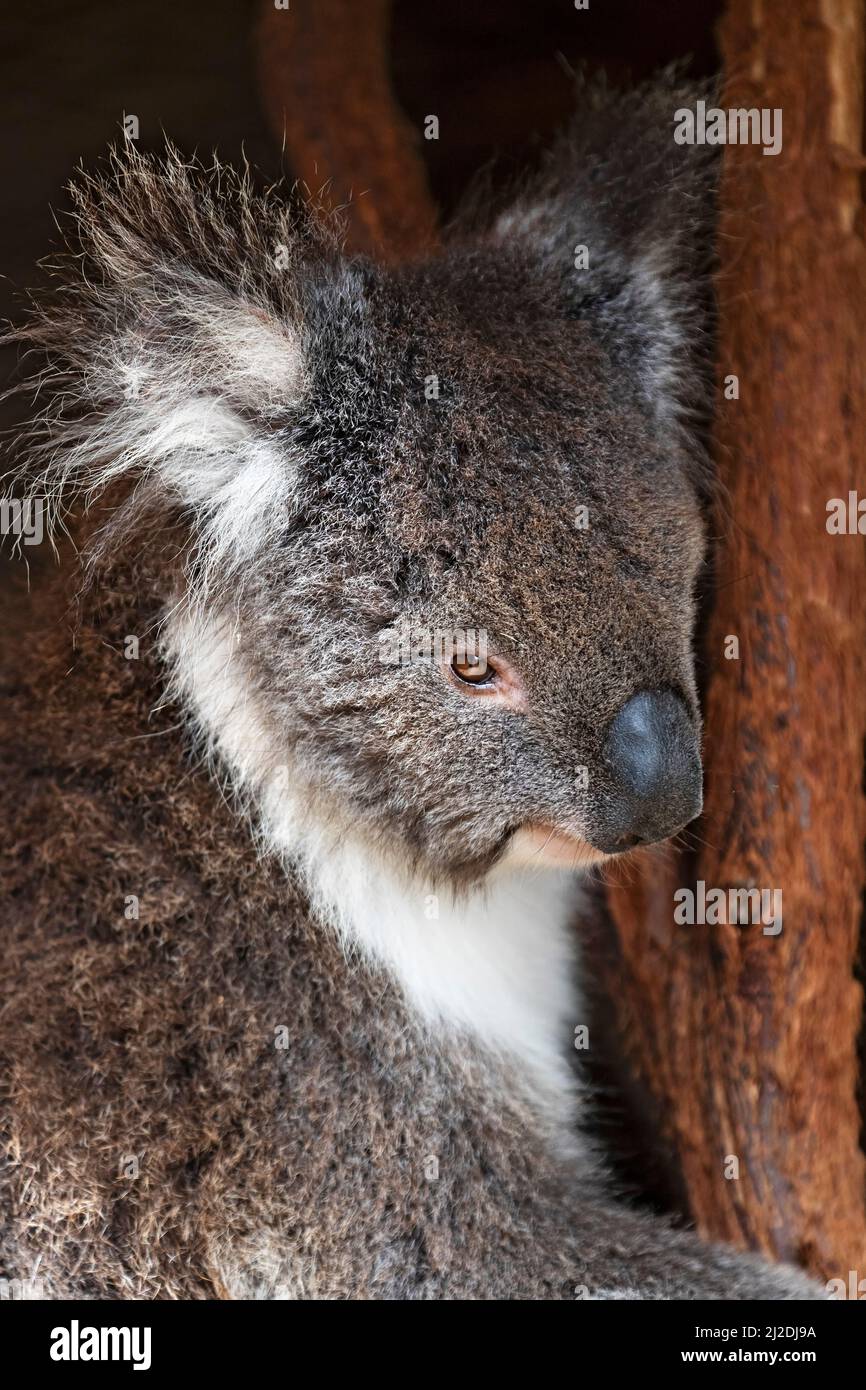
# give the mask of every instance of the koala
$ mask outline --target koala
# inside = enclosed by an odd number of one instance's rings
[[[38,397],[17,487],[45,500],[60,562],[14,588],[5,640],[2,1054],[4,1159],[0,1173],[0,1271],[54,1299],[796,1299],[822,1296],[805,1274],[717,1245],[623,1200],[587,1127],[593,1096],[575,1065],[574,1031],[585,1019],[578,945],[587,878],[609,859],[674,835],[701,810],[700,725],[692,640],[710,469],[699,439],[709,393],[708,287],[713,211],[712,150],[675,145],[672,113],[695,95],[672,77],[622,95],[592,89],[541,169],[490,209],[458,218],[440,249],[396,265],[345,254],[331,224],[277,189],[259,193],[249,172],[124,149],[74,186],[75,229],[23,331]]]

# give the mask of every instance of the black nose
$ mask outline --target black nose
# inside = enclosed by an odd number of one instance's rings
[[[630,699],[615,716],[609,728],[602,753],[611,782],[610,793],[600,811],[599,837],[592,842],[604,852],[612,853],[668,838],[700,813],[702,806],[702,772],[696,727],[683,701],[670,691],[642,692]]]

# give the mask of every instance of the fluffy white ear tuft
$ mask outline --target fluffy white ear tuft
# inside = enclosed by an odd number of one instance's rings
[[[266,309],[251,303],[219,303],[204,295],[189,304],[190,321],[198,328],[203,344],[212,349],[214,357],[210,375],[212,388],[219,391],[221,384],[228,382],[239,400],[247,407],[267,415],[271,412],[279,413],[298,404],[303,396],[306,384],[300,332],[296,327],[279,321]]]
[[[112,460],[102,471],[102,483],[123,472],[155,472],[185,505],[207,508],[241,500],[250,486],[272,492],[287,466],[279,446],[279,426],[302,401],[307,384],[299,328],[278,321],[264,307],[217,296],[210,285],[189,281],[185,286],[184,302],[171,308],[171,334],[136,324],[113,344],[106,339],[104,359],[94,363],[89,374],[92,389],[107,406],[100,423],[72,450],[72,457],[97,449]]]
[[[114,157],[106,175],[82,177],[72,190],[78,232],[69,255],[55,268],[63,292],[53,301],[41,303],[20,338],[44,352],[48,364],[36,379],[42,399],[51,396],[30,440],[29,458],[57,512],[72,492],[90,500],[111,482],[127,475],[152,503],[155,489],[192,510],[196,521],[211,527],[220,512],[219,533],[245,535],[251,512],[283,504],[289,496],[291,467],[284,431],[308,390],[299,260],[302,246],[306,265],[332,249],[276,194],[255,195],[248,173],[237,175],[215,163],[208,170],[170,151],[164,161],[141,157],[130,147]]]

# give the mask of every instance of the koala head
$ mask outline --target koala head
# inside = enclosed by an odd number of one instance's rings
[[[74,191],[84,253],[61,268],[63,295],[41,309],[29,333],[48,353],[57,388],[37,451],[52,490],[120,488],[113,526],[146,547],[169,521],[186,535],[183,566],[163,576],[166,614],[186,613],[183,637],[166,645],[217,752],[230,742],[221,724],[255,711],[255,747],[237,776],[254,793],[283,773],[296,800],[439,879],[476,881],[502,860],[586,862],[673,834],[701,810],[699,731],[692,652],[695,580],[702,560],[705,461],[691,425],[704,406],[704,289],[713,209],[704,152],[673,143],[673,115],[685,95],[666,82],[623,98],[589,93],[584,111],[538,177],[485,219],[473,216],[427,258],[393,267],[345,256],[308,215],[274,192],[258,197],[247,176],[124,152]],[[231,699],[212,698],[231,666]]]

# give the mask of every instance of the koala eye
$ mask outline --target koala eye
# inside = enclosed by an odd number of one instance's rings
[[[478,663],[464,662],[454,659],[451,664],[451,670],[457,679],[466,684],[476,686],[490,684],[497,674],[496,668],[486,660]]]
[[[462,657],[454,657],[450,662],[443,660],[440,669],[449,682],[463,697],[474,700],[482,700],[492,706],[504,707],[516,713],[525,713],[528,707],[528,698],[518,671],[505,656],[498,652],[494,661],[465,653]]]

